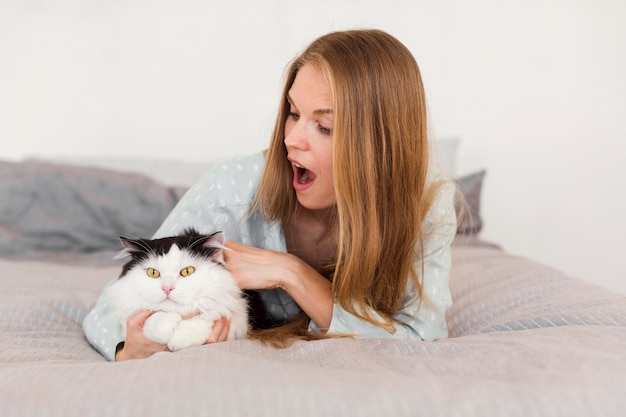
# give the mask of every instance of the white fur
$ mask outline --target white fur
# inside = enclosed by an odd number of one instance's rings
[[[144,310],[156,311],[145,321],[144,334],[148,339],[167,345],[171,351],[177,351],[185,348],[204,344],[211,334],[214,321],[223,316],[231,321],[228,340],[246,338],[248,328],[248,312],[246,302],[232,275],[222,266],[211,260],[195,257],[174,245],[165,256],[152,256],[147,260],[138,264],[104,290],[109,301],[108,312],[120,321],[124,334],[126,334],[126,321],[132,314]],[[155,268],[161,272],[160,278],[150,278],[146,272],[146,268]],[[181,277],[180,270],[188,266],[193,266],[196,272],[186,277]],[[168,297],[163,289],[164,285],[173,288]],[[182,316],[198,314],[183,320]]]

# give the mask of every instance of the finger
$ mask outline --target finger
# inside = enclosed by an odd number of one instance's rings
[[[229,240],[224,242],[224,247],[228,248],[226,249],[236,250],[236,249],[241,247],[245,245],[241,244],[240,244],[234,241]]]
[[[224,320],[224,325],[222,331],[220,335],[219,341],[222,342],[227,340],[230,330],[230,321],[225,319]]]
[[[242,245],[235,243],[237,242],[228,241],[224,243],[225,250],[223,251],[224,261],[228,263],[232,258],[236,256],[236,253],[238,250]]]
[[[214,343],[220,341],[220,339],[221,333],[225,325],[225,319],[221,318],[219,319],[214,321],[211,334],[208,339],[207,343]]]
[[[146,319],[151,316],[154,312],[155,311],[145,310],[134,314],[129,317],[127,321],[127,326],[130,327],[142,327]]]

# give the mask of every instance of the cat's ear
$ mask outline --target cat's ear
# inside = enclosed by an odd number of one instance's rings
[[[141,246],[137,241],[123,237],[119,237],[124,246],[125,247],[115,255],[113,259],[121,259],[132,255],[132,251],[133,252],[140,250]]]
[[[211,255],[211,259],[221,264],[225,264],[224,257],[223,253],[225,248],[224,243],[225,238],[223,232],[216,232],[203,242],[203,247],[207,249],[213,249]]]

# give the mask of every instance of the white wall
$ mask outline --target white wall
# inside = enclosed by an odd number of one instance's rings
[[[488,171],[483,197],[484,238],[501,244],[508,251],[538,260],[572,275],[626,293],[626,275],[621,264],[626,234],[626,171],[623,154],[626,147],[626,3],[617,0],[545,1],[364,0],[299,2],[283,0],[213,2],[186,0],[136,0],[114,1],[82,0],[0,0],[0,158],[13,159],[29,156],[126,156],[134,158],[172,158],[195,161],[218,159],[265,148],[273,120],[283,73],[288,61],[313,38],[331,30],[359,27],[383,28],[400,38],[413,52],[421,66],[429,96],[433,134],[462,137],[458,166],[460,175],[485,167]]]

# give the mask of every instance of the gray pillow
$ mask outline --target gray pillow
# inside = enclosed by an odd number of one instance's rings
[[[476,235],[481,231],[483,224],[480,212],[480,198],[483,181],[486,171],[482,170],[475,173],[455,179],[457,187],[457,194],[455,200],[455,206],[457,213],[461,215],[457,228],[457,234],[462,235]]]
[[[111,171],[93,168],[41,162],[26,162],[20,163],[0,162],[0,256],[23,255],[33,251],[91,252],[105,250],[115,250],[121,247],[117,236],[151,237],[180,198],[180,191],[160,184],[142,175]]]

